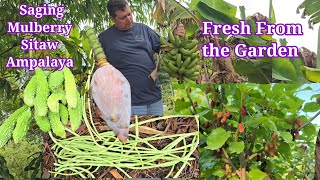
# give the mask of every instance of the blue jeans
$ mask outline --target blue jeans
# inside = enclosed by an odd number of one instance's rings
[[[163,107],[162,100],[158,101],[154,103],[149,105],[137,106],[132,106],[131,109],[131,114],[134,115],[163,115]]]

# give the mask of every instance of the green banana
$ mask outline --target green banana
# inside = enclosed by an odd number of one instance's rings
[[[181,66],[187,68],[191,61],[191,57],[189,57],[185,59]]]
[[[185,71],[185,67],[181,67],[178,71],[179,74],[183,75]]]
[[[186,76],[190,78],[194,77],[198,77],[199,76],[199,72],[197,71],[196,71],[191,74],[186,74]]]
[[[198,80],[198,76],[190,76],[192,77],[186,76],[188,78],[194,81]]]
[[[189,51],[182,47],[180,47],[179,50],[179,52],[183,55],[189,56],[193,53]]]
[[[174,65],[177,65],[177,61],[165,58],[166,57],[163,57],[164,63],[165,61],[168,65],[168,62],[170,62]]]
[[[193,38],[192,42],[189,43],[184,46],[185,49],[191,49],[195,47],[198,43],[198,40],[194,39]]]
[[[196,46],[193,47],[193,48],[189,50],[192,54],[193,53],[197,51],[198,47]]]
[[[190,75],[194,73],[198,68],[196,65],[195,67],[194,67],[190,69],[185,70],[184,73],[184,74],[188,75],[189,74]]]
[[[200,51],[197,51],[191,54],[191,58],[193,59],[200,56]]]
[[[168,52],[173,56],[174,56],[178,53],[179,49],[177,48],[175,48],[172,50]]]
[[[168,34],[168,36],[170,43],[175,44],[175,39],[172,31],[169,31]]]
[[[182,58],[180,53],[178,53],[176,60],[177,67],[179,67],[180,68],[182,64]]]
[[[179,36],[177,35],[173,36],[175,37],[175,45],[178,49],[180,47],[181,41]]]
[[[188,82],[192,83],[195,83],[194,80],[191,79],[185,76],[182,77],[185,82],[190,83]]]
[[[168,55],[169,59],[176,60],[178,55],[178,53],[175,55],[174,56],[169,53],[165,53]]]
[[[174,73],[176,72],[174,72],[171,70],[169,70],[171,69],[167,67],[169,66],[163,65],[160,67],[163,68],[166,72],[170,74]]]
[[[168,41],[161,36],[160,37],[160,41],[161,45],[168,45],[170,43]]]
[[[175,66],[170,62],[168,62],[168,68],[173,71],[176,72],[180,69],[179,68]]]
[[[165,53],[167,54],[163,54],[162,58],[165,58],[169,60],[175,61],[175,57],[174,59],[173,57],[168,54],[170,53]]]
[[[185,34],[182,40],[181,39],[181,43],[180,46],[185,47],[185,46],[188,42],[188,38],[187,34]]]
[[[192,60],[187,67],[187,69],[193,68],[197,63],[198,62],[198,58],[196,58]]]

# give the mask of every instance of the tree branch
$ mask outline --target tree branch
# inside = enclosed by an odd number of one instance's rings
[[[229,163],[234,170],[235,172],[237,170],[235,166],[232,162],[229,156],[225,150],[226,149],[222,148],[224,154],[229,162]]]
[[[297,129],[297,133],[298,132],[303,128],[310,124],[311,124],[311,123],[316,117],[320,115],[320,110],[316,115],[311,118],[308,122],[304,124],[300,127]]]
[[[19,44],[15,43],[12,45],[13,46],[9,48],[3,52],[0,53],[0,57],[1,56],[9,51],[14,48]]]

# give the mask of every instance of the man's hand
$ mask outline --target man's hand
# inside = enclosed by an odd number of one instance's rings
[[[183,24],[181,22],[174,30],[173,34],[174,32],[174,34],[179,36],[182,37],[185,35],[185,29]]]

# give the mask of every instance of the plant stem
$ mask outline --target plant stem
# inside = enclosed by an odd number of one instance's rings
[[[191,98],[190,93],[187,93],[187,96],[191,104],[192,108],[194,112],[193,113],[194,115],[197,114],[196,107],[195,109],[194,104]],[[192,113],[192,112],[191,111],[191,113]]]
[[[316,117],[320,115],[320,110],[316,115],[311,118],[308,122],[302,125],[302,126],[297,129],[297,133],[298,132],[303,128],[311,123]]]
[[[270,0],[269,3],[269,19],[268,20],[270,24],[273,20],[272,13],[273,9],[272,0]]]
[[[316,68],[319,69],[320,69],[320,27],[319,25],[318,32],[318,46],[317,55],[317,59]]]
[[[226,149],[222,148],[224,154],[229,162],[229,163],[234,170],[235,172],[237,170],[235,166],[232,162],[229,156],[225,150]]]

